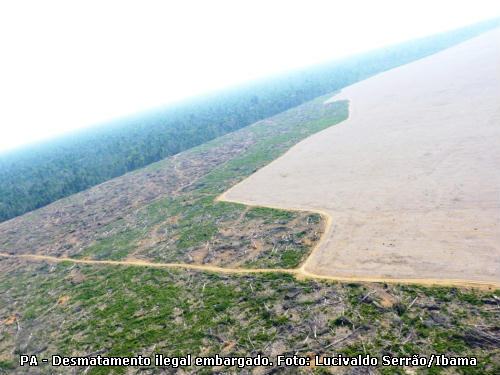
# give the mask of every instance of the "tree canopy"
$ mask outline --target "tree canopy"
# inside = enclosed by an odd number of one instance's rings
[[[14,217],[156,161],[175,154],[293,107],[319,96],[335,91],[375,74],[424,57],[472,37],[499,25],[500,20],[496,19],[453,31],[417,40],[269,78],[137,114],[82,130],[45,142],[25,147],[0,155],[0,222]]]

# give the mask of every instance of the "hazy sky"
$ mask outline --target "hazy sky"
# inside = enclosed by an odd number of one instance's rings
[[[436,0],[296,1],[258,0],[198,1],[182,0],[146,1],[88,1],[30,1],[17,0],[0,2],[0,151],[111,118],[266,75],[335,58],[401,41],[450,29],[500,15],[500,0]]]

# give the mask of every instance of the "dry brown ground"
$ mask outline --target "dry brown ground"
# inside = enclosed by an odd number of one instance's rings
[[[346,88],[331,100],[350,99],[350,118],[341,124],[318,133],[301,142],[284,155],[231,189],[224,195],[224,199],[250,204],[323,211],[331,216],[332,224],[322,244],[307,261],[305,270],[316,274],[337,277],[433,279],[449,279],[500,282],[500,139],[500,30],[496,30],[424,59],[384,73]]]

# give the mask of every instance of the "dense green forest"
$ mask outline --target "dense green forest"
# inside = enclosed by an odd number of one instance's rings
[[[182,151],[298,105],[313,98],[339,89],[377,73],[429,55],[500,25],[500,20],[496,19],[471,26],[328,63],[296,71],[207,95],[96,126],[49,141],[22,148],[0,155],[0,221],[4,221],[110,179]]]

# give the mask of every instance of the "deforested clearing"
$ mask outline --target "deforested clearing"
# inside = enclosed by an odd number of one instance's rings
[[[349,100],[350,112],[346,121],[309,137],[292,148],[284,155],[226,192],[222,199],[250,204],[321,211],[331,216],[331,223],[322,242],[313,252],[303,267],[306,272],[335,277],[456,280],[500,283],[500,138],[500,30],[497,29],[434,55],[386,72],[348,87],[328,101]]]

